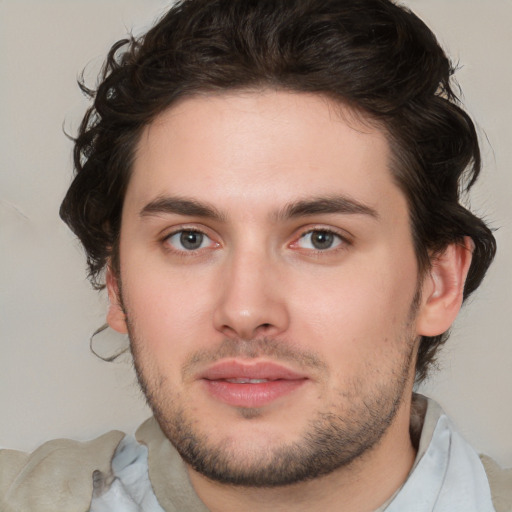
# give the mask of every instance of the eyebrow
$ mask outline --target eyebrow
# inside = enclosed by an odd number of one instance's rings
[[[362,214],[378,219],[379,215],[375,209],[367,205],[348,197],[337,195],[336,196],[322,197],[300,200],[287,204],[273,215],[277,221],[320,214]],[[162,214],[174,214],[193,217],[198,217],[225,222],[227,217],[215,207],[210,204],[187,198],[166,196],[157,198],[143,207],[139,213],[140,217],[154,216]]]
[[[300,200],[289,204],[277,213],[277,219],[285,219],[316,215],[317,214],[363,214],[378,219],[379,215],[375,209],[367,205],[346,196],[335,195],[337,196],[322,197]]]
[[[139,213],[140,217],[153,216],[161,214],[176,214],[185,216],[198,217],[221,221],[225,221],[225,216],[212,205],[191,199],[176,197],[158,197],[143,207]]]

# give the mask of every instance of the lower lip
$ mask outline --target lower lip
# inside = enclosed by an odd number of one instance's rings
[[[255,408],[264,406],[274,401],[295,391],[305,383],[307,379],[287,380],[277,380],[258,383],[234,383],[223,380],[208,380],[204,380],[210,394],[221,401],[235,407]]]

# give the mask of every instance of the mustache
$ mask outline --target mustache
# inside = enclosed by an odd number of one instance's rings
[[[290,363],[303,370],[318,372],[325,372],[329,366],[313,352],[299,349],[287,342],[267,337],[262,337],[250,340],[231,338],[226,338],[216,346],[206,349],[198,350],[191,354],[182,367],[182,375],[185,377],[193,374],[205,366],[213,364],[223,359],[232,358],[255,359],[264,357],[276,362],[283,362]]]

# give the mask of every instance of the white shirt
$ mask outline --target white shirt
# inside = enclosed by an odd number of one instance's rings
[[[380,510],[389,512],[494,512],[489,484],[484,468],[477,454],[454,428],[445,414],[441,411],[429,444],[425,452],[416,461],[406,482],[397,492],[388,505]],[[436,405],[430,402],[429,409]],[[424,428],[422,439],[426,433]]]
[[[449,419],[434,401],[428,400],[417,456],[407,480],[388,502],[381,506],[376,512],[494,512],[488,480],[483,466],[478,455],[454,428]],[[111,475],[96,474],[90,512],[165,512],[159,504],[148,475],[148,449],[130,436],[126,436],[117,449],[113,458]],[[185,472],[184,465],[172,469],[177,472]],[[197,501],[189,510],[197,510]],[[159,489],[160,494],[166,490]]]

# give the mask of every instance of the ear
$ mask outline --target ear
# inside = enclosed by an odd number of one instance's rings
[[[471,237],[465,237],[462,243],[450,244],[441,254],[434,257],[431,263],[431,268],[428,274],[424,279],[422,287],[422,297],[420,310],[417,317],[417,335],[436,336],[448,330],[454,321],[462,305],[464,285],[470,267],[474,245]]]
[[[126,316],[121,304],[118,280],[110,266],[108,265],[106,275],[106,282],[109,300],[109,306],[106,319],[109,326],[120,333],[125,334],[128,332],[126,321]]]

